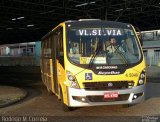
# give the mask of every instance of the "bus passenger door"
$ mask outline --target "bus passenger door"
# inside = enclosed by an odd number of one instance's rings
[[[53,74],[52,72],[53,78],[53,88],[55,93],[58,93],[58,85],[57,72],[57,61],[56,56],[57,58],[56,53],[57,50],[56,49],[57,41],[58,37],[56,33],[54,33],[52,37],[52,48],[51,46],[52,50],[51,53],[52,51],[52,68]]]
[[[51,38],[48,37],[46,38],[42,41],[41,57],[41,72],[42,80],[46,86],[49,92],[50,90],[51,92],[52,86],[51,80],[52,82],[51,73],[50,67],[51,57],[51,51],[50,46]]]
[[[61,83],[64,81],[64,57],[63,42],[63,28],[61,27],[59,28],[58,29],[58,34],[57,32],[58,36],[58,40],[55,42],[57,42],[56,47],[56,52],[57,66],[57,75],[58,83],[62,85]]]
[[[63,34],[62,28],[57,28],[59,29],[54,30],[53,40],[52,43],[53,41],[52,48],[52,54],[53,52],[52,56],[53,56],[52,58],[53,62],[52,66],[53,64],[53,79],[54,85],[53,83],[55,93],[58,93],[58,85],[62,80],[62,76],[65,74],[61,72],[64,72],[64,61],[63,46],[63,36],[62,32]]]

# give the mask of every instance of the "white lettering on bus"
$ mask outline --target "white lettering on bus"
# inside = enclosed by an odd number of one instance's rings
[[[117,71],[104,72],[100,71],[99,70],[98,75],[116,75],[121,73],[119,71],[115,72]]]
[[[107,30],[108,35],[110,36],[112,31],[113,30]]]
[[[84,30],[79,30],[79,34],[82,35],[83,35]]]
[[[120,30],[118,30],[117,33],[117,35],[122,35]]]
[[[97,66],[96,69],[118,69],[118,66]]]
[[[113,30],[113,34],[115,37],[116,33],[115,35],[115,30]]]
[[[98,30],[98,35],[101,35],[101,30]]]
[[[87,30],[83,30],[85,31],[85,34],[86,36],[89,35],[88,33],[87,35]],[[91,35],[92,34],[90,34],[90,35]]]
[[[93,35],[97,35],[97,31],[95,30],[91,31],[93,32]]]
[[[86,36],[90,36],[88,35],[92,36],[96,36],[96,35],[100,36],[104,36],[109,35],[107,36],[113,35],[114,36],[118,36],[122,35],[122,34],[120,29],[102,29],[104,30],[98,29],[92,29],[94,30],[90,29],[79,29],[77,34],[81,36],[83,35]]]

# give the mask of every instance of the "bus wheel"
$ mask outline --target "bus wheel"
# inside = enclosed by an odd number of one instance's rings
[[[47,90],[49,95],[53,95],[52,91],[47,87]]]
[[[73,107],[69,107],[65,104],[64,103],[63,94],[61,89],[60,88],[60,93],[61,103],[62,109],[66,112],[74,110],[74,108]]]

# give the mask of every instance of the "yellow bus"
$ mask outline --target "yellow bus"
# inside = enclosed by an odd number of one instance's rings
[[[48,33],[42,38],[41,57],[41,70],[42,80],[50,93],[54,93],[62,103],[63,109],[66,111],[71,110],[76,107],[90,106],[105,105],[110,105],[123,104],[127,105],[139,103],[143,101],[145,97],[146,72],[145,69],[146,67],[141,45],[141,41],[137,37],[134,27],[130,24],[110,21],[96,20],[86,20],[82,20],[70,21],[66,21],[60,24]]]

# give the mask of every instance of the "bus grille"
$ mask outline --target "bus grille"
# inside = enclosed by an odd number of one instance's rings
[[[114,81],[115,82],[111,81],[106,81],[108,82],[87,82],[83,83],[85,91],[86,90],[116,90],[123,89],[132,88],[134,86],[134,82],[132,81],[116,81],[118,82]]]
[[[100,95],[102,96],[87,96],[87,97],[90,102],[109,102],[120,101],[124,101],[129,99],[129,94],[121,94],[123,95],[119,95],[118,98],[112,98],[108,99],[104,98],[104,96]]]

